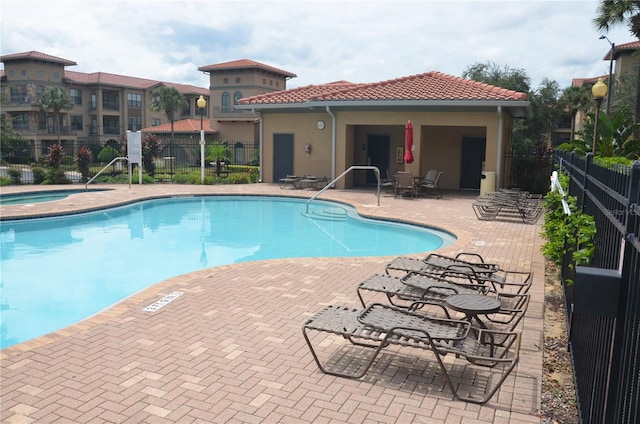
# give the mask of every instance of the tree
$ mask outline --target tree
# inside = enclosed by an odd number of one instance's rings
[[[640,2],[637,0],[602,0],[597,10],[597,17],[592,20],[597,30],[604,32],[608,32],[613,27],[622,24],[626,24],[633,35],[640,40]],[[635,123],[640,123],[640,65],[637,72],[636,96],[635,103]],[[636,137],[639,135],[636,129]]]
[[[67,91],[60,87],[47,87],[42,94],[40,98],[40,110],[43,112],[52,111],[54,115],[54,125],[59,145],[61,142],[60,128],[61,116],[61,110],[68,110],[72,109],[74,105]]]
[[[162,86],[152,93],[151,104],[150,106],[152,111],[163,111],[170,122],[171,128],[171,143],[169,147],[169,153],[171,157],[173,157],[172,146],[175,143],[174,130],[175,115],[179,108],[185,108],[189,105],[183,95],[176,89],[172,87]],[[171,162],[171,172],[173,175],[173,159]]]

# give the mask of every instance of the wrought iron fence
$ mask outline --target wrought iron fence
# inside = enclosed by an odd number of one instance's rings
[[[574,267],[570,258],[566,258],[562,273],[569,316],[569,346],[572,356],[581,422],[590,423],[640,423],[640,189],[640,161],[630,166],[620,166],[615,169],[604,168],[593,163],[593,156],[580,157],[573,153],[558,151],[555,156],[555,165],[570,176],[568,193],[577,198],[577,203],[585,213],[594,217],[596,226],[595,249],[591,267]]]
[[[239,141],[213,142],[207,141],[206,146],[204,166],[205,183],[227,183],[254,182],[258,180],[259,145],[253,141]],[[153,158],[153,171],[150,173],[145,170],[145,178],[151,178],[159,182],[178,182],[199,183],[201,174],[201,150],[198,138],[176,138],[175,142],[162,140],[160,154]],[[37,150],[31,143],[24,143],[2,153],[2,165],[0,165],[0,177],[9,178],[15,183],[26,184],[41,184],[46,174],[45,160],[50,148],[55,142],[43,143]],[[89,176],[90,179],[115,157],[126,156],[126,144],[113,139],[105,142],[72,142],[63,140],[62,144],[64,153],[60,169],[71,183],[83,182],[76,158],[77,150],[86,145],[92,154]],[[128,173],[127,166],[117,162],[104,172],[100,177],[114,183],[128,181]]]

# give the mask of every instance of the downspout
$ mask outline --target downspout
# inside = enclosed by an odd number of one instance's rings
[[[259,119],[259,175],[258,182],[263,183],[263,122],[260,113],[256,112],[254,108],[252,108],[251,111],[254,114],[258,115]]]
[[[501,106],[497,106],[498,118],[498,130],[497,151],[496,174],[496,181],[499,189],[502,186],[501,181],[501,168],[503,156],[502,152],[503,140],[503,111]]]
[[[331,116],[332,120],[332,145],[331,164],[332,168],[331,173],[331,179],[334,180],[336,176],[336,117],[331,110],[329,106],[326,106],[327,113]]]

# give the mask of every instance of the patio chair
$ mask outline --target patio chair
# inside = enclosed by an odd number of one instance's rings
[[[410,197],[415,197],[417,192],[416,187],[413,176],[410,172],[397,172],[394,190],[394,197],[399,196],[397,194],[404,195],[408,193]]]
[[[416,348],[433,353],[454,397],[463,401],[479,404],[484,404],[491,399],[518,363],[520,346],[520,333],[472,328],[468,321],[432,317],[392,306],[375,303],[364,309],[330,305],[325,307],[316,313],[303,324],[303,336],[320,371],[326,374],[347,378],[360,378],[367,374],[381,350],[391,345]],[[356,360],[362,358],[362,364],[348,364],[344,366],[327,366],[327,360],[321,361],[316,349],[334,345],[325,343],[331,335],[339,336],[358,348],[372,349],[372,353],[366,359],[357,354]],[[467,360],[468,364],[486,369],[492,374],[500,374],[492,387],[485,387],[482,394],[476,398],[472,393],[464,397],[461,392],[474,384],[476,377],[467,377],[478,373],[465,373],[459,377],[454,376],[442,359],[448,354]],[[494,340],[499,337],[507,340],[500,346],[483,341]],[[317,341],[321,333],[327,336],[314,346],[311,340]],[[489,377],[487,381],[492,382],[493,378]],[[313,337],[311,332],[318,332]],[[344,355],[339,356],[344,361]]]
[[[420,183],[419,189],[419,193],[425,193],[423,194],[432,193],[436,199],[443,197],[439,191],[440,178],[444,173],[444,171],[430,170],[425,177]]]
[[[396,179],[395,175],[391,175],[391,174],[388,168],[386,171],[386,178],[382,178],[381,182],[381,186],[385,189],[386,193],[389,193],[395,190],[395,185]]]

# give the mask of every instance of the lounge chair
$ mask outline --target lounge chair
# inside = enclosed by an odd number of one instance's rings
[[[292,175],[288,175],[284,178],[279,179],[279,184],[281,189],[283,189],[288,185],[289,185],[294,188],[296,188],[297,183],[303,178],[298,176]]]
[[[433,353],[450,389],[456,398],[471,403],[483,404],[490,400],[517,364],[519,357],[521,333],[472,328],[468,321],[436,318],[392,306],[375,303],[364,309],[330,305],[323,308],[305,322],[302,329],[305,340],[318,367],[323,373],[348,378],[361,378],[368,372],[382,349],[394,345],[425,350]],[[333,345],[324,343],[329,335],[338,335],[355,346],[374,350],[361,364],[349,364],[338,367],[324,365],[315,349]],[[476,373],[466,371],[461,377],[455,377],[444,363],[443,358],[447,353],[466,360],[468,364],[486,369],[500,375],[492,387],[478,388],[472,389]],[[318,343],[318,335],[311,336],[311,332],[328,333],[324,339]],[[486,342],[497,338],[506,339],[501,346]],[[482,391],[477,397],[472,393],[464,397],[461,392],[468,389],[473,392]],[[312,339],[317,342],[314,349]]]
[[[416,197],[417,192],[415,183],[412,174],[408,172],[397,172],[396,175],[396,179],[394,189],[394,197],[400,195],[402,196],[408,193],[410,197]]]
[[[384,294],[390,304],[398,307],[411,308],[413,303],[418,301],[441,305],[447,297],[454,294],[473,293],[480,293],[485,294],[493,291],[492,286],[476,284],[470,279],[466,281],[462,279],[447,279],[434,276],[423,275],[410,272],[402,278],[380,274],[375,274],[359,283],[356,288],[357,294],[363,307],[367,306],[363,296],[363,292],[375,292]]]
[[[535,224],[543,212],[542,200],[540,195],[533,195],[525,191],[509,189],[503,189],[497,192],[491,192],[477,198],[472,205],[474,212],[479,220],[495,220],[499,215],[506,218],[511,218],[522,219],[523,222],[530,224]]]
[[[320,177],[309,175],[303,177],[297,182],[298,188],[314,188],[318,189],[323,188],[326,183],[327,183],[328,179],[327,177]]]
[[[363,307],[367,306],[363,296],[363,292],[375,292],[384,294],[391,305],[413,311],[452,318],[451,310],[447,309],[446,300],[449,296],[460,294],[482,294],[495,297],[500,301],[501,306],[497,312],[483,315],[482,319],[488,329],[506,331],[514,331],[526,313],[530,297],[528,293],[495,292],[491,286],[475,284],[466,284],[449,280],[441,280],[431,277],[411,273],[402,278],[393,277],[386,275],[376,274],[359,283],[357,287],[357,293]],[[499,345],[507,340],[499,337],[494,339],[494,343]]]
[[[424,259],[420,259],[405,257],[399,257],[394,259],[386,266],[385,271],[389,276],[394,270],[403,274],[410,272],[447,279],[457,276],[469,279],[480,285],[490,284],[496,292],[527,293],[530,287],[533,277],[533,272],[505,270],[496,264],[486,263],[480,255],[473,253],[462,252],[453,257],[439,254],[431,254]],[[473,262],[461,258],[476,258]]]

